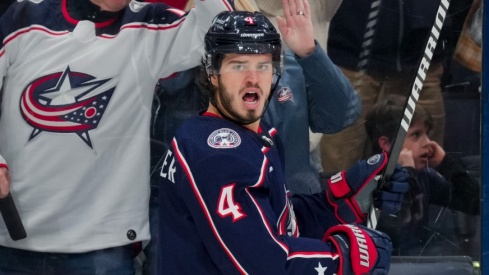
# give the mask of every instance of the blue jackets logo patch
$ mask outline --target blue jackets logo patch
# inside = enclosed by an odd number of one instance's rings
[[[294,101],[293,100],[293,95],[291,89],[288,87],[282,87],[277,94],[279,103],[280,102],[284,102],[288,100]]]
[[[222,128],[211,133],[211,134],[208,138],[208,145],[211,147],[221,149],[235,148],[239,146],[241,142],[241,139],[237,132],[231,129],[227,128]]]
[[[376,164],[380,159],[380,154],[377,154],[371,157],[367,160],[367,164],[372,165]]]
[[[89,134],[90,130],[96,129],[103,115],[115,89],[117,79],[108,79],[98,80],[94,77],[80,72],[72,72],[69,67],[63,72],[59,72],[44,76],[37,79],[30,83],[24,90],[20,99],[20,108],[23,117],[28,124],[34,128],[29,138],[29,142],[44,131],[69,134],[74,132],[92,149],[92,145]]]

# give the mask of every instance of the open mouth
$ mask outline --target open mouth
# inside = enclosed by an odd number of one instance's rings
[[[246,103],[251,103],[249,104],[255,103],[259,100],[259,96],[258,93],[254,92],[246,92],[242,98]]]
[[[429,153],[425,153],[421,155],[420,154],[419,158],[421,161],[426,162],[427,162],[430,156],[430,155]]]

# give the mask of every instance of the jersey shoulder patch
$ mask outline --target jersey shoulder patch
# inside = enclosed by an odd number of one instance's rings
[[[209,136],[207,140],[207,143],[210,147],[218,149],[227,149],[234,148],[238,147],[241,143],[241,138],[238,133],[234,130],[229,128],[222,128],[212,132]]]

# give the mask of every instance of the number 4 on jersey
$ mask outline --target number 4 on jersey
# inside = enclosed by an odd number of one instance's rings
[[[222,187],[221,192],[219,198],[217,213],[223,218],[228,217],[226,216],[232,215],[234,222],[246,216],[244,213],[240,212],[241,208],[234,200],[233,189],[234,191],[235,183]]]

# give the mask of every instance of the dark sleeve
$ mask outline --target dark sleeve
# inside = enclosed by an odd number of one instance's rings
[[[317,274],[314,268],[318,266],[318,262],[327,267],[325,274],[329,275],[337,272],[339,261],[338,255],[333,245],[329,242],[307,238],[297,238],[280,231],[277,225],[279,219],[273,210],[269,195],[270,190],[266,187],[269,176],[269,168],[265,158],[260,168],[247,159],[224,153],[220,153],[203,159],[194,165],[188,164],[186,159],[180,154],[179,150],[175,150],[181,166],[186,173],[185,182],[177,184],[194,221],[199,235],[216,266],[227,274],[239,273],[244,274]],[[285,186],[274,186],[271,188],[284,188],[283,192],[285,197]]]
[[[329,134],[336,133],[351,125],[356,121],[360,114],[361,108],[361,102],[359,96],[354,90],[350,82],[337,67],[332,62],[320,45],[316,41],[316,49],[310,56],[303,58],[295,57],[303,70],[306,83],[307,96],[309,115],[309,125],[312,131]]]
[[[296,216],[300,234],[303,237],[322,239],[324,232],[332,226],[340,224],[334,213],[334,208],[328,203],[325,192],[323,190],[322,192],[310,195],[293,195],[291,199]]]
[[[445,200],[440,196],[445,196],[450,199],[448,203],[449,208],[471,214],[476,214],[480,213],[480,185],[473,177],[469,175],[464,165],[460,159],[447,155],[446,155],[439,166],[434,169],[443,176],[447,181],[447,186],[430,186],[430,190],[433,190],[433,196],[436,202],[440,203],[440,200]],[[441,195],[434,191],[437,189],[443,190]]]

